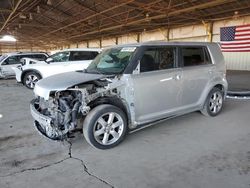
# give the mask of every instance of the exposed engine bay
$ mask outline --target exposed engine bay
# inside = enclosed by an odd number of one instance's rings
[[[35,123],[38,130],[44,135],[54,140],[61,140],[66,139],[69,133],[81,127],[78,126],[78,120],[83,118],[88,114],[92,107],[92,102],[98,98],[110,96],[120,97],[119,86],[125,85],[123,81],[116,78],[111,79],[105,78],[77,85],[64,91],[51,92],[49,99],[48,101],[41,97],[37,97],[34,102],[34,107],[37,112],[50,120],[45,121],[50,123],[43,125],[37,118],[36,119],[33,111],[32,116],[37,120]]]

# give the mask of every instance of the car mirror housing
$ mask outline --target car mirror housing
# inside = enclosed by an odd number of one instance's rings
[[[54,60],[50,57],[49,57],[45,60],[49,65],[49,63],[53,61]]]

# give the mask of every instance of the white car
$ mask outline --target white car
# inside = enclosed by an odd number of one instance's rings
[[[13,53],[8,53],[1,56],[0,57],[0,78],[4,78],[13,77],[15,76],[15,72],[11,69],[14,67],[21,64],[21,59],[24,58],[30,58],[42,61],[43,60],[45,60],[48,56],[49,55],[43,52],[15,52]]]
[[[49,57],[44,61],[38,61],[33,59],[27,58],[22,59],[22,65],[18,66],[12,69],[15,71],[16,77],[17,82],[23,83],[27,88],[32,89],[34,88],[36,82],[41,79],[47,77],[57,74],[67,72],[81,70],[85,69],[90,63],[101,51],[101,49],[93,48],[86,48],[84,49],[79,48],[75,49],[67,49],[56,53]]]

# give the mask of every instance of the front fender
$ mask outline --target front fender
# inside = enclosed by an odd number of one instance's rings
[[[43,76],[41,72],[35,69],[25,69],[27,70],[23,70],[20,77],[20,82],[23,82],[24,75],[28,72],[35,72],[41,76],[42,79],[43,77]]]

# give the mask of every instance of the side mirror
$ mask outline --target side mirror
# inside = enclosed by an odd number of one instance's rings
[[[49,63],[53,61],[54,60],[50,57],[49,57],[45,60],[49,65]]]

